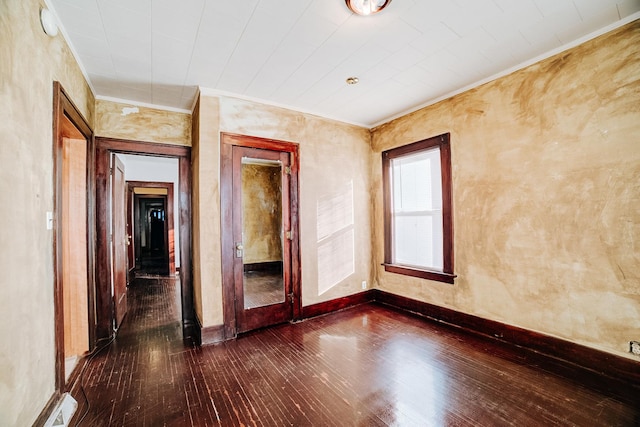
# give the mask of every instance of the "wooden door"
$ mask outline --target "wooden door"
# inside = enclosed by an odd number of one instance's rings
[[[125,170],[123,163],[119,160],[115,154],[112,154],[112,210],[111,214],[112,222],[112,271],[113,289],[114,307],[116,327],[119,328],[127,311],[127,297],[126,293],[127,289],[127,239],[125,223],[126,215],[126,193]]]
[[[294,295],[292,289],[291,261],[290,154],[286,152],[235,146],[233,150],[232,205],[234,247],[226,249],[233,251],[233,271],[235,298],[236,331],[239,333],[291,320],[293,316],[293,307]]]

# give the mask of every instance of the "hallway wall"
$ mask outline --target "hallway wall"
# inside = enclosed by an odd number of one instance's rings
[[[52,38],[43,33],[39,19],[39,12],[44,3],[37,0],[2,0],[0,5],[0,100],[2,115],[0,122],[0,192],[2,199],[0,206],[0,239],[3,255],[0,259],[0,287],[2,294],[0,305],[3,320],[0,324],[0,417],[2,425],[21,426],[31,425],[51,397],[55,388],[53,232],[46,229],[46,212],[53,211],[52,89],[54,79],[60,82],[90,124],[94,120],[94,97],[68,47],[61,35]]]
[[[118,102],[107,100],[97,99],[95,110],[95,126],[94,131],[96,136],[124,139],[139,141],[191,146],[191,113],[172,111]]]

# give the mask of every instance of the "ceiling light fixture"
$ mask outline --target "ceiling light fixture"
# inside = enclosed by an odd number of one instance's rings
[[[392,0],[345,0],[347,6],[352,12],[362,16],[366,16],[374,14],[379,12],[387,6]]]
[[[349,77],[346,79],[346,83],[350,85],[354,85],[358,83],[359,82],[359,78],[354,76],[355,77]]]

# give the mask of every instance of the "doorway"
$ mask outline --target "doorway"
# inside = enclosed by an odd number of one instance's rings
[[[129,236],[131,243],[129,247],[129,255],[130,277],[155,276],[172,276],[176,274],[176,252],[180,253],[175,244],[176,236],[174,214],[174,182],[127,181],[130,206],[127,216],[130,223]]]
[[[298,318],[300,313],[300,278],[298,232],[298,145],[291,143],[222,133],[221,165],[222,216],[223,268],[224,319],[226,339],[245,332]]]
[[[54,82],[54,115],[53,119],[54,169],[55,194],[53,215],[51,219],[54,233],[54,265],[55,271],[54,296],[56,359],[56,392],[63,392],[79,360],[94,348],[94,314],[92,302],[94,298],[93,256],[94,252],[91,221],[94,216],[90,196],[92,189],[90,159],[92,158],[93,134],[91,129],[59,83]]]
[[[96,142],[96,209],[101,212],[112,212],[112,200],[109,196],[110,168],[110,158],[114,153],[124,161],[127,177],[131,168],[131,158],[146,159],[157,159],[161,164],[164,159],[176,165],[177,197],[175,201],[178,223],[176,233],[180,236],[174,240],[179,247],[180,261],[183,268],[180,268],[180,295],[183,339],[196,338],[196,333],[191,270],[191,180],[190,147],[97,137]],[[108,215],[103,215],[96,218],[97,240],[96,283],[97,295],[96,299],[97,327],[99,339],[110,339],[114,333],[114,296],[110,278],[114,268],[113,261],[116,255],[111,253],[109,241],[110,226]],[[129,207],[123,237],[130,243],[127,247],[131,249],[132,227],[131,208],[135,206],[133,191],[126,190],[126,203]],[[169,208],[168,197],[155,197],[164,199],[164,227],[167,223]],[[167,242],[166,248],[170,248],[174,234],[167,230],[166,236]],[[134,252],[125,246],[120,251],[126,259]],[[153,187],[153,172],[149,172],[150,186]],[[155,210],[153,215],[162,216],[162,212]],[[133,181],[142,180],[136,177]],[[168,258],[171,259],[171,249]]]

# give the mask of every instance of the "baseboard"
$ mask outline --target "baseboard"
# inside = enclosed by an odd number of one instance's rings
[[[226,340],[224,329],[224,325],[219,325],[207,327],[202,327],[201,323],[198,317],[196,316],[192,333],[192,340],[199,346],[215,344]]]
[[[362,292],[347,296],[331,300],[302,307],[302,313],[301,318],[304,319],[318,316],[330,313],[365,303],[371,302],[375,299],[375,294],[373,290],[367,290],[369,291]]]
[[[283,266],[282,261],[274,261],[270,262],[248,263],[243,265],[244,272],[255,271],[282,272]]]
[[[202,326],[196,314],[195,321],[187,320],[183,319],[182,326],[183,341],[192,343],[196,345],[201,345],[201,338]]]
[[[613,392],[625,393],[625,387],[632,386],[635,390],[626,389],[627,394],[634,394],[640,391],[640,363],[626,358],[537,332],[445,308],[378,290],[373,290],[375,302],[407,311],[443,323],[529,350],[554,360],[564,375],[568,375],[590,385]]]
[[[201,329],[201,345],[208,345],[215,344],[220,342],[225,341],[224,325],[218,325],[216,326],[206,327]]]

